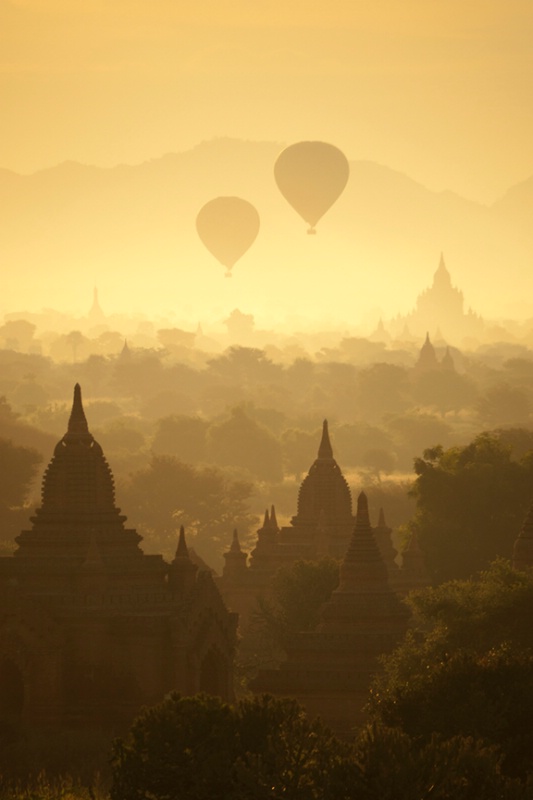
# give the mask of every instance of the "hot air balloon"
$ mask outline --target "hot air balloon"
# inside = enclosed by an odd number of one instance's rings
[[[338,198],[346,185],[349,175],[349,164],[344,154],[336,146],[320,141],[303,141],[286,147],[279,155],[274,166],[274,175],[278,188],[287,201],[310,226],[307,232],[311,234],[316,233],[315,226],[319,220]]]
[[[258,233],[260,224],[259,214],[253,205],[244,199],[233,196],[220,196],[206,203],[200,210],[196,219],[196,226],[200,239],[206,247],[221,264],[226,267],[226,277],[231,277],[231,269],[236,262],[249,248],[254,241]]]

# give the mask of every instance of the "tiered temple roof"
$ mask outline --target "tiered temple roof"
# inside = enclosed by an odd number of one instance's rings
[[[140,535],[124,526],[125,518],[116,506],[112,473],[100,446],[89,431],[81,400],[81,389],[77,384],[67,431],[58,444],[42,480],[41,506],[32,519],[32,529],[21,532],[14,556],[0,558],[0,674],[13,675],[13,688],[21,699],[16,708],[9,710],[4,701],[10,689],[0,692],[0,720],[8,714],[10,722],[49,726],[116,726],[132,719],[142,705],[152,705],[173,689],[189,695],[203,690],[229,700],[233,698],[232,663],[236,641],[237,616],[227,610],[210,574],[192,562],[181,528],[174,560],[170,565],[159,555],[145,555],[139,546]]]
[[[378,656],[391,651],[406,630],[408,612],[390,586],[387,571],[370,526],[367,498],[362,492],[358,499],[356,522],[351,542],[340,568],[340,584],[321,609],[321,622],[315,631],[297,634],[287,645],[287,660],[277,669],[261,670],[252,685],[253,691],[266,691],[274,694],[295,696],[306,708],[312,716],[318,714],[339,733],[346,734],[364,718],[363,707],[367,699],[371,677],[378,667]]]

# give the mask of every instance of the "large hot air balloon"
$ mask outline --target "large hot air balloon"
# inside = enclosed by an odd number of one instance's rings
[[[310,226],[307,232],[311,234],[316,233],[315,226],[318,221],[337,199],[343,191],[349,176],[349,165],[345,156],[336,146],[320,141],[303,141],[286,147],[279,155],[274,166],[274,176],[279,189],[287,201]]]
[[[233,196],[220,196],[206,203],[200,210],[196,219],[196,227],[200,238],[205,246],[220,263],[227,268],[226,277],[231,277],[231,269],[236,262],[248,249],[254,241],[259,230],[260,223],[259,214],[253,205],[244,199]]]

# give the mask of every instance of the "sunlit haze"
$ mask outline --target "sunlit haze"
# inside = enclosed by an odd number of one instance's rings
[[[280,0],[265,3],[167,0],[0,0],[2,143],[0,151],[1,259],[10,284],[3,287],[0,312],[52,307],[78,314],[86,313],[96,283],[104,311],[169,316],[185,325],[224,318],[234,307],[253,314],[260,324],[297,326],[305,320],[366,330],[380,318],[408,312],[431,279],[443,251],[454,284],[463,290],[466,304],[486,318],[533,317],[533,285],[531,224],[533,160],[533,9],[529,0],[419,0],[367,2]],[[347,156],[352,171],[347,188],[319,223],[317,236],[307,236],[305,224],[277,191],[271,171],[276,155],[285,146],[305,139],[335,143]],[[239,195],[253,203],[262,219],[258,239],[236,265],[231,279],[199,240],[193,223],[201,206],[216,195]],[[99,168],[87,173],[64,161]]]

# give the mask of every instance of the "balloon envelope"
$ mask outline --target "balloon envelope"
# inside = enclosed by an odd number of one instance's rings
[[[295,210],[312,227],[307,233],[314,233],[314,227],[318,221],[339,197],[346,185],[349,175],[349,164],[344,154],[336,147],[328,143],[317,141],[303,141],[286,147],[279,155],[274,166],[274,176],[280,192]]]
[[[217,260],[227,268],[226,276],[231,276],[231,269],[235,263],[248,249],[254,241],[258,233],[260,224],[259,214],[253,205],[242,198],[231,196],[225,197],[221,196],[210,201],[201,208],[196,219],[196,228],[202,242]]]

